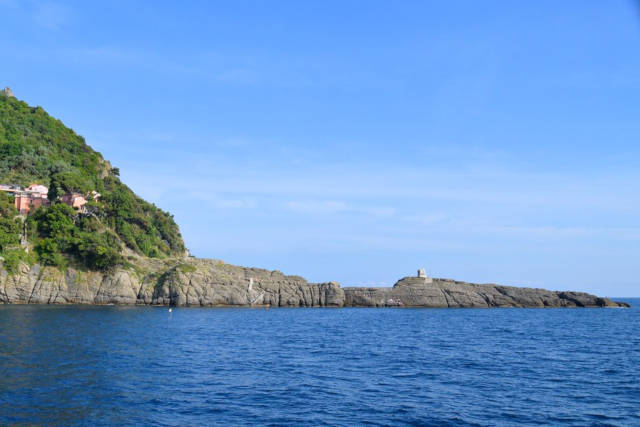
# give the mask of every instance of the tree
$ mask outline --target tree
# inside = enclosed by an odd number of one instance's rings
[[[9,246],[20,244],[21,221],[15,218],[17,214],[17,211],[14,206],[12,198],[3,192],[0,192],[0,251],[4,251]]]
[[[118,251],[119,247],[116,240],[115,236],[105,233],[97,234],[83,233],[78,243],[77,250],[79,256],[87,267],[99,270],[105,270],[115,266],[123,262],[123,258]]]
[[[50,237],[59,240],[65,240],[72,237],[75,227],[73,219],[75,215],[75,211],[69,205],[58,203],[46,209],[42,209],[35,212],[29,219],[37,224],[37,229],[40,235],[44,237]]]
[[[50,201],[55,201],[62,195],[73,192],[79,192],[84,193],[91,190],[91,184],[85,176],[77,172],[67,171],[53,174],[50,179],[50,185],[48,197]]]
[[[44,109],[31,106],[14,98],[0,97],[0,183],[13,183],[23,186],[38,183],[49,187],[49,199],[54,205],[40,208],[26,219],[26,236],[43,264],[63,266],[69,263],[86,265],[91,268],[103,268],[123,262],[121,250],[125,245],[138,254],[153,257],[163,257],[184,253],[184,243],[173,217],[135,195],[133,191],[119,180],[119,168],[111,168],[101,155],[86,144],[85,140],[61,122],[48,115]],[[11,220],[17,215],[13,205],[15,201],[0,191],[1,244],[6,247],[19,243],[20,232]],[[72,192],[85,194],[93,189],[102,195],[98,200],[87,203],[81,213],[63,204],[57,203],[59,196]],[[109,170],[105,177],[105,167]]]
[[[6,250],[10,246],[16,245],[20,243],[20,239],[21,223],[19,219],[10,218],[4,217],[0,217],[0,252]]]
[[[66,261],[60,252],[60,250],[55,240],[50,238],[46,238],[39,241],[37,245],[35,246],[35,250],[41,263],[45,265],[62,266],[66,265]]]

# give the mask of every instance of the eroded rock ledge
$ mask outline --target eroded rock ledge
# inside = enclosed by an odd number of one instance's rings
[[[625,304],[579,292],[562,292],[486,284],[480,285],[444,279],[427,280],[423,278],[408,277],[399,281],[391,288],[340,287],[338,283],[309,283],[300,276],[287,276],[280,272],[234,266],[213,260],[186,259],[166,261],[145,260],[134,268],[122,269],[107,273],[87,272],[71,269],[63,271],[50,267],[21,265],[17,273],[10,274],[0,269],[0,303],[65,304],[92,304],[210,306],[335,307],[431,307],[435,308],[468,307],[629,307]]]

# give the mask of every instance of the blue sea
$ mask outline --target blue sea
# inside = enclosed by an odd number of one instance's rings
[[[162,307],[0,306],[0,424],[20,423],[58,425],[349,425],[430,425],[589,424],[640,425],[640,299],[628,299],[633,309],[306,309],[174,308],[172,313]]]

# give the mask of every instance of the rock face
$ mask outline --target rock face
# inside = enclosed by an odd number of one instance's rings
[[[427,279],[419,277],[407,277],[397,282],[392,288],[367,288],[351,287],[343,288],[345,295],[345,301],[344,306],[399,307],[467,308],[474,307],[481,308],[500,307],[630,307],[625,303],[615,302],[605,298],[600,298],[586,293],[549,291],[542,289],[524,288],[486,284],[481,285],[445,279]]]
[[[5,303],[163,305],[186,306],[263,306],[292,307],[528,307],[629,307],[625,304],[583,293],[553,291],[492,285],[479,285],[443,279],[404,278],[391,288],[342,288],[335,282],[315,284],[297,276],[286,276],[280,272],[234,266],[213,260],[182,259],[169,261],[147,261],[133,269],[122,269],[107,273],[81,271],[69,269],[63,272],[55,268],[23,265],[12,275],[0,269],[0,302]]]
[[[6,303],[79,304],[139,304],[193,306],[258,306],[262,305],[300,307],[320,307],[343,306],[344,292],[337,283],[310,284],[299,276],[286,276],[279,272],[233,266],[210,260],[184,260],[173,265],[154,265],[149,273],[123,269],[108,273],[86,272],[71,269],[61,272],[57,268],[21,265],[19,271],[11,275],[0,269],[0,302]]]

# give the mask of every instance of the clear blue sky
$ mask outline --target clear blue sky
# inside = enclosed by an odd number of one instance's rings
[[[336,280],[345,285],[389,285],[423,265],[436,277],[587,291],[610,296],[640,296],[640,11],[632,1],[432,1],[254,1],[116,2],[0,0],[0,85],[10,85],[18,97],[43,107],[87,138],[88,142],[121,169],[121,177],[140,195],[173,213],[193,254],[302,275],[312,281]]]

